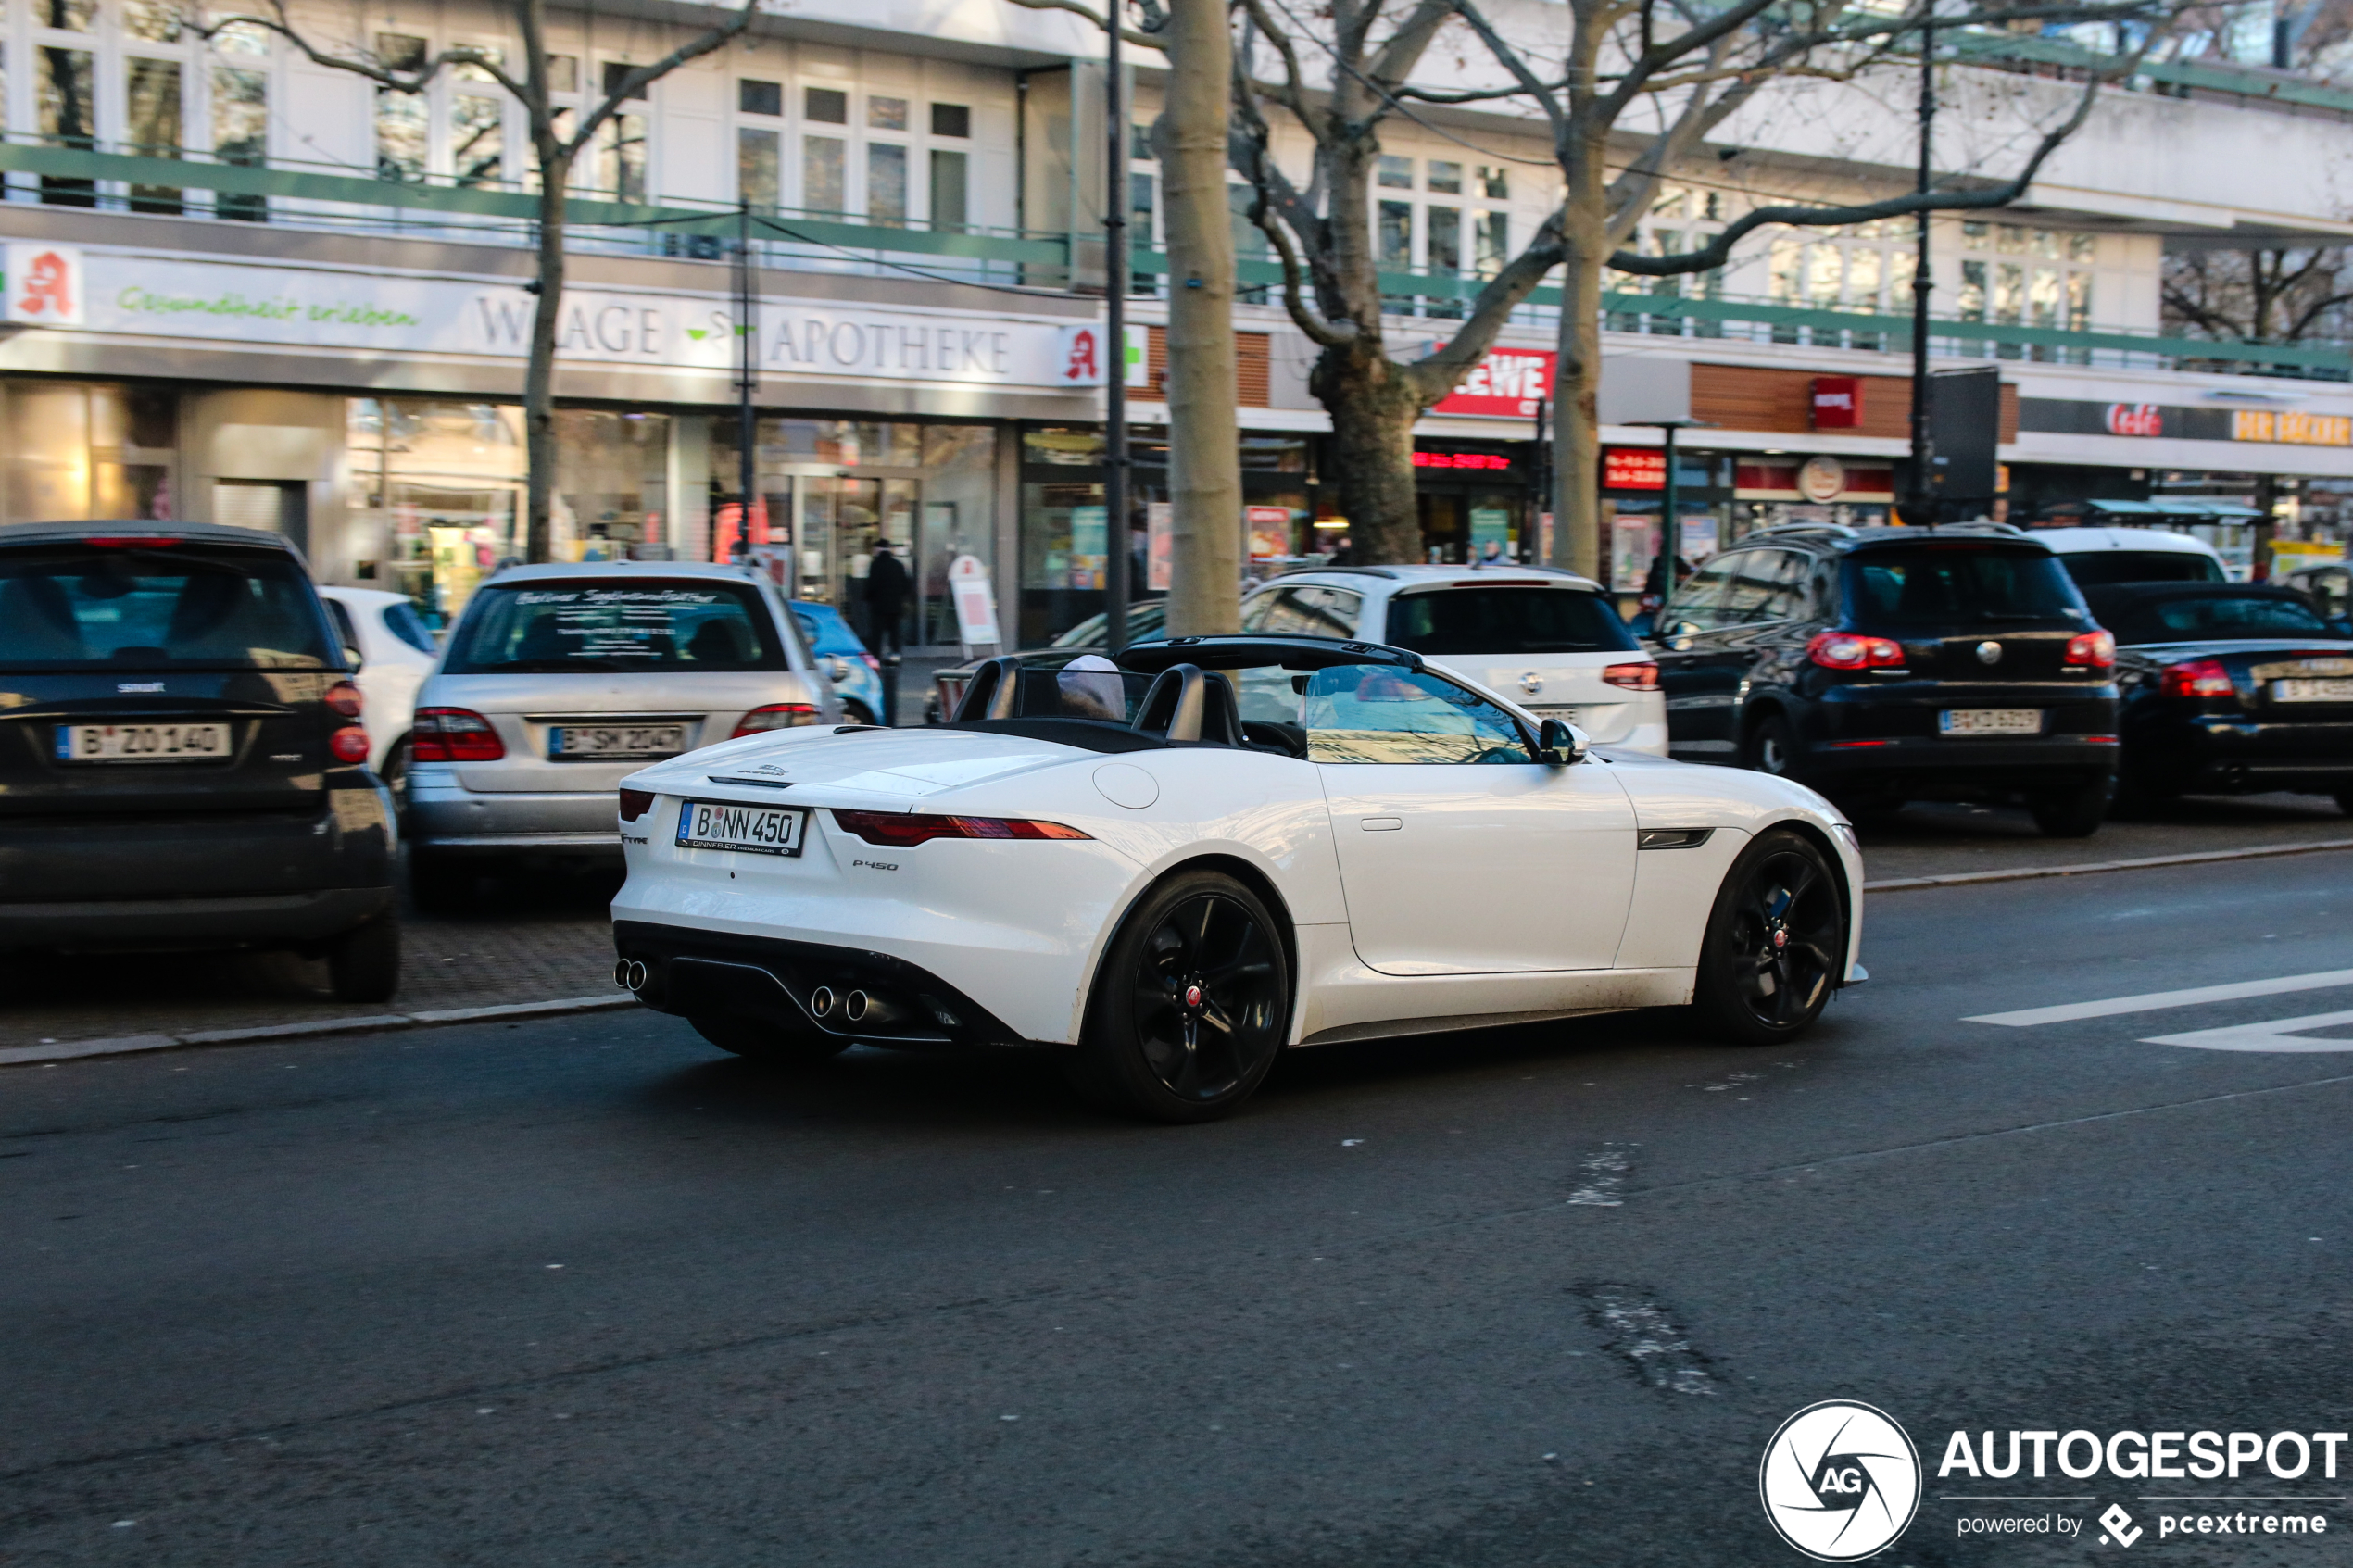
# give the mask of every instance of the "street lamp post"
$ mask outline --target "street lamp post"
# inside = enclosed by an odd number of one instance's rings
[[[1107,131],[1106,207],[1106,341],[1101,358],[1105,378],[1106,640],[1110,652],[1119,652],[1127,643],[1131,569],[1128,521],[1128,447],[1126,428],[1125,307],[1130,268],[1127,231],[1128,136],[1122,80],[1123,0],[1113,0],[1108,7],[1106,112]]]
[[[1934,526],[1938,508],[1933,475],[1934,453],[1930,402],[1929,346],[1930,300],[1932,288],[1931,247],[1931,213],[1924,208],[1918,216],[1913,288],[1911,395],[1909,424],[1909,476],[1899,515],[1909,525]],[[1932,128],[1935,106],[1933,6],[1921,31],[1918,118],[1919,138],[1916,191],[1926,195],[1931,185]]]

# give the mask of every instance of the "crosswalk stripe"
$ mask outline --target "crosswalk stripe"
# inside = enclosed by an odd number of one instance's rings
[[[2353,1040],[2309,1038],[2296,1032],[2353,1023],[2353,1010],[2153,1037],[2141,1043],[2154,1043],[2209,1049],[2258,1052],[2338,1053],[2353,1052]]]
[[[1974,1016],[1962,1021],[2017,1027],[2022,1027],[2337,986],[2353,985],[2353,968],[2309,974],[2236,983]]]

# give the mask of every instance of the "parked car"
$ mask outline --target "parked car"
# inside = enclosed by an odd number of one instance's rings
[[[371,767],[393,792],[396,804],[405,797],[409,730],[417,694],[437,661],[440,646],[407,596],[382,590],[322,585],[319,591],[345,645],[360,655],[356,680],[364,696],[371,744]]]
[[[887,715],[879,663],[837,609],[829,604],[796,600],[789,603],[805,640],[841,696],[845,721],[859,723],[895,721],[895,716]]]
[[[1595,583],[1548,567],[1403,566],[1311,568],[1274,578],[1243,599],[1242,631],[1320,636],[1407,648],[1502,695],[1538,716],[1574,724],[1598,744],[1665,756],[1667,732],[1656,666]]]
[[[2329,562],[2301,568],[2288,574],[2284,583],[2310,596],[2322,619],[2346,635],[2353,636],[2353,571],[2345,562]]]
[[[2188,535],[2143,527],[2089,526],[2033,530],[2031,536],[2052,550],[2081,590],[2130,582],[2222,583],[2230,580],[2224,559],[2212,546]]]
[[[479,872],[523,859],[619,863],[610,816],[617,782],[633,768],[736,735],[840,721],[842,706],[775,587],[736,566],[632,561],[511,568],[480,585],[451,633],[440,666],[422,689],[412,728],[409,800],[411,892],[422,907],[459,903]]]
[[[1041,668],[1057,668],[1081,653],[1108,647],[1108,615],[1101,613],[1083,621],[1055,639],[1045,648],[1020,655]],[[935,671],[924,710],[925,725],[937,725],[955,711],[966,684],[985,659],[975,659]],[[1164,633],[1166,605],[1164,597],[1134,601],[1128,612],[1127,636],[1130,643],[1157,640]]]
[[[1568,725],[1511,710],[1412,652],[1337,639],[1242,634],[1147,643],[1053,673],[1010,657],[984,665],[952,726],[756,735],[648,768],[623,780],[618,811],[631,874],[612,906],[619,983],[727,1051],[785,1064],[819,1062],[857,1043],[925,1051],[1019,1044],[1052,1047],[1082,1092],[1133,1114],[1171,1123],[1204,1122],[1239,1108],[1284,1048],[1632,1007],[1685,1005],[1729,1043],[1776,1047],[1809,1028],[1835,989],[1857,981],[1862,866],[1847,823],[1816,795],[1780,781],[1593,750]]]
[[[25,523],[0,528],[0,668],[10,688],[0,728],[0,944],[19,950],[289,948],[326,960],[338,999],[387,1000],[398,983],[401,941],[393,910],[395,832],[388,794],[370,770],[363,696],[301,558],[279,536],[255,530],[180,522]]]
[[[2095,614],[2119,641],[2119,684],[2122,694],[2120,797],[2137,807],[2159,804],[2185,793],[2243,793],[2288,790],[2334,795],[2340,808],[2353,814],[2353,638],[2324,622],[2303,594],[2288,587],[2239,584],[2133,584],[2096,590],[2088,596]]]
[[[1804,781],[1856,810],[1891,809],[1911,798],[2023,803],[2045,834],[2081,837],[2095,831],[2108,803],[2118,752],[2114,646],[2052,551],[2041,540],[2003,525],[1962,525],[1931,530],[1807,524],[1758,531],[1705,563],[1661,610],[1660,673],[1675,757],[1741,765]]]

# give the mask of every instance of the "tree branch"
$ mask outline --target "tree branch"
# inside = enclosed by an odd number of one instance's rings
[[[628,71],[592,113],[585,115],[576,132],[564,145],[566,153],[574,156],[590,143],[594,133],[629,100],[640,94],[644,87],[684,64],[718,50],[745,31],[758,14],[759,0],[746,0],[729,19],[675,49],[655,63]]]
[[[1487,352],[1512,310],[1517,308],[1564,257],[1561,213],[1556,209],[1541,226],[1527,246],[1484,286],[1465,320],[1446,345],[1408,369],[1429,402],[1444,396]]]
[[[1077,0],[1012,0],[1013,4],[1035,10],[1055,10],[1070,12],[1083,18],[1099,31],[1107,29],[1105,16]],[[1151,33],[1132,29],[1123,25],[1121,31],[1122,41],[1159,52],[1165,53],[1165,44]]]

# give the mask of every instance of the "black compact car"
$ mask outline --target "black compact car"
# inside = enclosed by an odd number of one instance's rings
[[[1910,798],[2023,803],[2045,834],[2080,837],[2095,832],[2107,809],[2119,756],[2113,645],[2049,548],[2004,524],[1927,529],[1795,525],[1755,532],[1705,563],[1659,611],[1656,652],[1674,757],[1742,765],[1801,780],[1856,811],[1891,809]]]
[[[370,771],[355,654],[342,646],[299,557],[279,537],[252,530],[177,523],[99,522],[0,526],[0,948],[21,951],[290,948],[327,959],[338,998],[383,1001],[397,985],[400,946],[394,910],[394,832],[385,791]]]
[[[2341,809],[2353,814],[2353,639],[2323,620],[2305,595],[2292,588],[2233,584],[2149,583],[2094,589],[2088,596],[2096,616],[2118,637],[2122,746],[2120,797],[2135,807],[2155,806],[2184,793],[2243,793],[2286,790],[2333,794]]]

